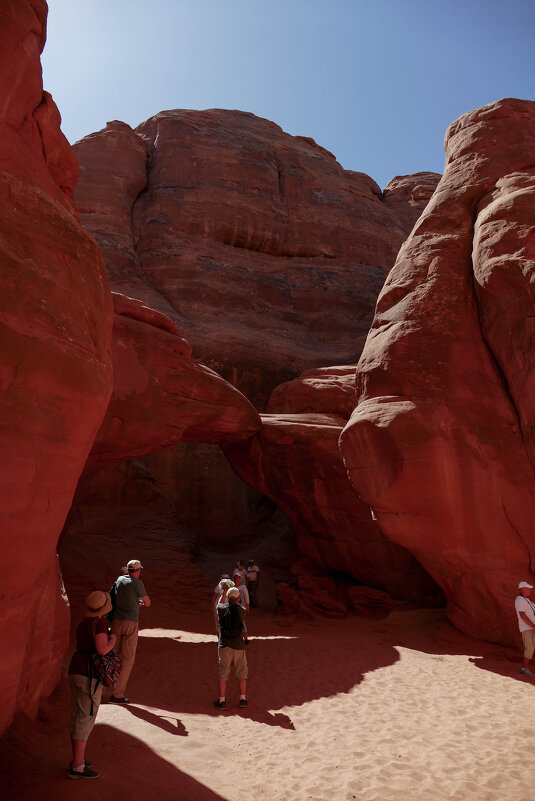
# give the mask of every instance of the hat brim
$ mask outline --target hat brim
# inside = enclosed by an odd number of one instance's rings
[[[112,609],[112,604],[111,599],[108,593],[106,593],[106,604],[100,609],[95,611],[90,609],[86,606],[86,617],[100,617],[108,614]]]

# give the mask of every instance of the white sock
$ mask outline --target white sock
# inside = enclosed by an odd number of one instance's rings
[[[85,767],[85,760],[81,765],[77,766],[75,766],[73,765],[72,769],[77,772],[83,772]]]

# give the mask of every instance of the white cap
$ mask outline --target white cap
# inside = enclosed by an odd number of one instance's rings
[[[130,560],[127,564],[127,569],[130,571],[135,571],[143,568],[139,560],[132,559],[134,560]]]
[[[518,589],[527,588],[533,589],[534,588],[533,585],[523,581],[521,581],[518,585]]]

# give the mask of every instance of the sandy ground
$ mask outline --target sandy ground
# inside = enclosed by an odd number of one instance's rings
[[[65,776],[70,756],[67,734],[68,688],[65,680],[44,705],[36,722],[20,717],[0,744],[0,797],[5,801],[115,800],[183,801],[306,801],[316,799],[375,801],[499,801],[535,801],[534,733],[533,714],[535,680],[519,675],[520,660],[517,654],[466,638],[453,630],[436,611],[394,611],[385,621],[350,618],[338,621],[318,620],[281,628],[267,611],[254,610],[248,624],[253,637],[248,651],[250,708],[240,712],[236,682],[230,683],[225,714],[211,708],[216,694],[216,642],[208,612],[176,614],[169,610],[142,630],[135,668],[127,691],[133,702],[127,707],[102,705],[86,753],[102,775],[95,781],[68,781]]]

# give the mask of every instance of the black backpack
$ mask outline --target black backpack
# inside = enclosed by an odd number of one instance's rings
[[[229,604],[229,605],[224,611],[220,618],[221,633],[224,638],[229,639],[234,639],[240,636],[243,630],[243,623],[239,611],[238,606]]]

